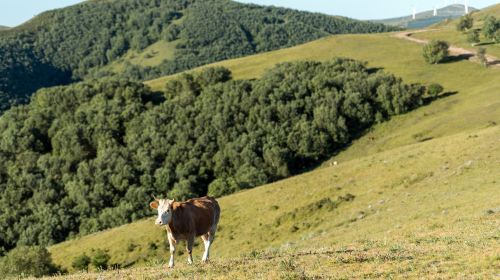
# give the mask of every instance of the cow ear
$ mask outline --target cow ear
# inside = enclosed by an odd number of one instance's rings
[[[171,200],[170,199],[170,204],[173,204],[175,202],[175,198]]]
[[[158,202],[156,201],[154,201],[150,203],[150,207],[154,209],[157,209],[158,207]]]

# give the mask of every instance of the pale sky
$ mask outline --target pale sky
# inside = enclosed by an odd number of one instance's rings
[[[0,25],[8,26],[12,27],[20,24],[30,19],[41,12],[49,10],[63,7],[72,5],[83,1],[79,0],[2,0],[0,3]]]
[[[439,7],[458,2],[463,4],[465,0],[455,1],[457,0],[238,0],[239,2],[278,6],[323,13],[333,15],[338,15],[361,19],[380,19],[407,15],[411,14],[413,7],[416,7],[417,11],[432,10],[435,6]],[[67,6],[82,2],[82,0],[3,0],[0,4],[0,25],[15,26],[20,24],[28,20],[34,16],[44,11]],[[491,5],[500,3],[500,0],[468,0],[468,5],[477,8],[483,8]]]
[[[237,0],[238,2],[249,3],[253,3],[261,5],[272,5],[323,13],[333,15],[337,15],[360,19],[382,19],[410,15],[414,6],[417,12],[431,10],[435,7],[443,7],[454,3],[464,4],[464,0],[457,1],[455,0]],[[468,5],[479,9],[496,4],[500,4],[500,0],[467,0]]]

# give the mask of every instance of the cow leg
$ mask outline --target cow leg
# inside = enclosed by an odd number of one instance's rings
[[[194,236],[191,236],[187,238],[186,244],[186,248],[188,255],[188,263],[191,264],[193,263],[192,254],[192,250],[194,242]]]
[[[168,234],[168,238],[169,244],[170,253],[169,268],[173,268],[174,266],[174,259],[175,247],[176,241],[171,234]]]
[[[202,236],[203,242],[204,240],[205,251],[203,255],[202,262],[207,262],[209,258],[209,250],[212,243],[214,239],[215,235],[215,226],[210,232]]]
[[[207,262],[209,256],[210,238],[209,234],[204,234],[206,235],[202,235],[201,237],[204,243],[205,250],[202,258],[202,262]]]

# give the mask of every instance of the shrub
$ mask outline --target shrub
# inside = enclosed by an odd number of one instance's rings
[[[500,27],[499,29],[495,31],[494,36],[494,38],[492,39],[494,39],[496,43],[500,43]]]
[[[432,41],[425,46],[424,45],[423,54],[424,58],[427,63],[432,64],[437,64],[441,62],[447,57],[449,53],[448,48],[449,50],[449,45],[447,42],[438,40],[432,40]]]
[[[93,257],[91,261],[92,264],[96,269],[105,270],[108,268],[108,263],[110,259],[110,256],[103,250],[100,249],[96,250]]]
[[[486,67],[488,66],[488,61],[486,55],[486,49],[484,48],[478,48],[476,55],[476,56],[478,60],[481,64],[482,65]]]
[[[494,16],[490,16],[488,17],[487,17],[484,23],[482,30],[484,36],[489,39],[495,39],[495,35],[496,33],[500,28],[500,21],[498,21]]]
[[[439,84],[431,84],[427,89],[427,95],[432,98],[436,98],[442,91],[443,93],[444,88]]]
[[[15,276],[28,277],[26,276],[39,277],[53,274],[59,271],[53,263],[51,256],[47,249],[43,247],[35,247],[21,246],[12,250],[4,257],[0,260],[0,275],[5,276]]]
[[[75,257],[72,263],[72,267],[77,270],[80,271],[87,271],[88,269],[89,264],[91,263],[91,258],[84,253],[80,255]]]
[[[474,45],[480,42],[480,37],[479,30],[475,29],[468,32],[467,37],[467,41],[473,45]]]
[[[457,25],[457,30],[463,32],[472,28],[473,26],[473,22],[474,20],[470,14],[469,14],[460,18],[460,19]]]
[[[127,246],[127,251],[130,252],[134,251],[137,246],[133,241],[130,241]]]
[[[158,249],[158,245],[153,241],[152,241],[148,243],[148,246],[149,250],[154,251]]]

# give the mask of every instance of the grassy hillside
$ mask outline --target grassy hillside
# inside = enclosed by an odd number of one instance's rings
[[[464,15],[464,11],[465,9],[464,5],[456,4],[444,7],[437,10],[437,16],[434,16],[434,10],[425,11],[416,14],[416,18],[414,21],[412,15],[401,17],[388,19],[378,20],[374,20],[373,22],[381,23],[389,25],[402,27],[407,28],[423,28],[437,23],[443,21],[454,19]],[[477,9],[470,7],[469,8],[470,11],[476,11]]]
[[[440,39],[445,40],[454,45],[473,50],[481,47],[486,48],[488,53],[496,57],[500,57],[500,44],[494,44],[481,36],[481,44],[474,46],[467,42],[467,35],[460,32],[455,29],[459,19],[440,24],[436,26],[437,30],[429,31],[431,32],[418,33],[413,36],[424,39]],[[500,4],[483,9],[477,12],[472,13],[474,20],[474,28],[481,28],[484,20],[487,15],[492,15],[496,17],[500,17]]]
[[[0,32],[2,30],[6,30],[10,28],[6,26],[1,26],[0,24]]]
[[[74,242],[64,243],[51,248],[54,259],[62,265],[69,265],[72,256],[82,252],[90,252],[90,248],[109,248],[115,262],[122,262],[128,258],[123,254],[130,243],[138,246],[129,253],[128,259],[150,257],[147,268],[104,274],[115,277],[127,275],[146,277],[174,276],[182,278],[199,277],[213,277],[229,279],[253,275],[257,278],[266,278],[304,271],[308,277],[357,278],[417,277],[432,278],[492,278],[498,268],[499,251],[495,249],[499,238],[498,223],[500,215],[498,208],[500,175],[494,171],[498,166],[500,151],[498,143],[499,126],[446,137],[344,162],[337,166],[325,168],[273,184],[220,199],[222,214],[221,226],[213,248],[213,264],[203,266],[196,263],[192,268],[184,264],[185,256],[179,256],[179,266],[174,271],[166,269],[165,233],[153,225],[152,219],[83,238]],[[194,251],[198,261],[203,250],[198,247]],[[75,279],[89,279],[97,276],[90,274]],[[151,242],[156,243],[159,249],[152,249]],[[351,200],[341,199],[350,195],[355,197]],[[341,203],[334,206],[330,201]]]
[[[56,263],[69,267],[73,256],[82,251],[88,252],[93,248],[104,248],[110,251],[113,263],[132,264],[148,264],[148,268],[111,272],[110,276],[144,277],[173,276],[183,278],[204,276],[230,279],[250,275],[260,278],[273,278],[301,274],[336,278],[389,277],[458,278],[492,278],[498,266],[499,252],[494,248],[499,237],[498,226],[499,174],[494,172],[500,159],[498,145],[500,106],[498,99],[500,72],[465,61],[429,66],[421,58],[421,46],[383,34],[379,35],[346,35],[330,37],[296,47],[218,63],[232,70],[236,78],[258,78],[265,69],[284,61],[309,59],[326,60],[336,56],[344,56],[369,61],[369,66],[383,68],[404,78],[406,82],[442,83],[450,95],[427,106],[378,126],[333,159],[339,162],[339,166],[324,168],[283,181],[221,199],[222,213],[221,229],[213,250],[214,264],[189,267],[183,264],[169,272],[154,263],[166,260],[165,234],[148,220],[50,247]],[[147,82],[155,88],[162,88],[169,77]],[[75,276],[82,279],[96,277],[90,274]],[[201,252],[198,247],[194,253],[199,257]],[[345,199],[350,193],[355,199]]]
[[[394,119],[388,123],[377,127],[366,137],[361,138],[346,151],[338,156],[342,159],[349,159],[367,153],[374,153],[404,145],[415,143],[422,139],[431,137],[436,138],[460,132],[466,130],[482,128],[492,122],[498,123],[500,118],[499,105],[497,93],[500,88],[500,84],[492,82],[500,79],[500,71],[493,69],[485,69],[479,65],[466,61],[431,66],[425,63],[421,55],[421,46],[410,42],[394,38],[388,33],[378,35],[355,35],[335,36],[323,39],[293,48],[223,62],[211,65],[221,65],[229,68],[236,78],[250,78],[260,76],[264,70],[279,62],[304,59],[327,60],[336,56],[350,57],[368,61],[370,67],[381,67],[404,78],[406,82],[440,83],[445,86],[446,91],[457,94],[448,97],[412,113]],[[146,83],[156,89],[162,88],[169,77],[159,79]]]

